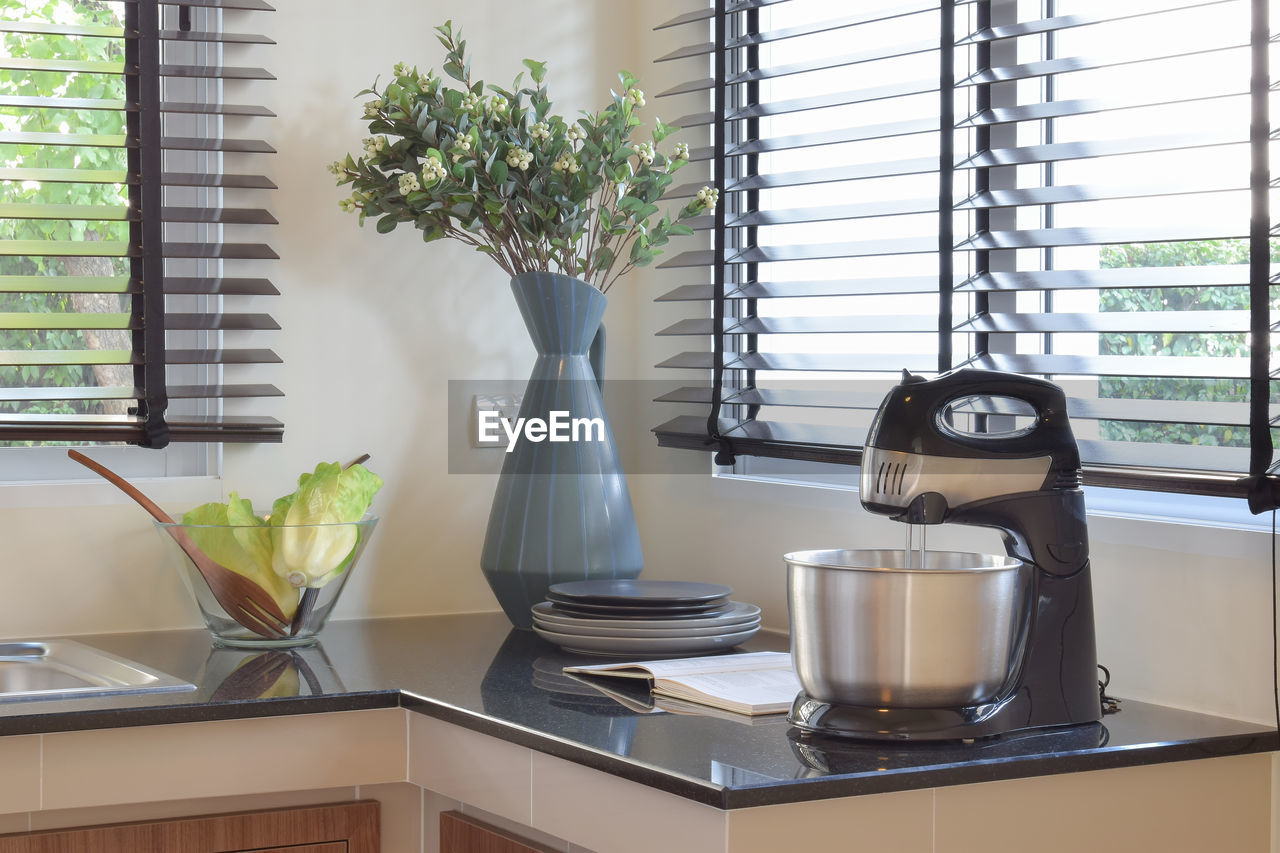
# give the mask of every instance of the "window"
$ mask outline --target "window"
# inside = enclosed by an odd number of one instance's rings
[[[188,0],[180,5],[149,0],[0,0],[0,296],[0,452],[7,475],[33,454],[16,448],[49,443],[123,443],[163,449],[169,442],[280,441],[282,426],[273,418],[239,408],[243,401],[280,395],[274,385],[235,381],[236,372],[279,361],[263,339],[278,326],[268,315],[250,310],[277,290],[255,274],[261,261],[277,257],[257,233],[276,221],[261,205],[272,181],[257,174],[240,174],[273,150],[266,142],[238,137],[249,122],[271,116],[270,110],[231,102],[252,92],[252,81],[273,79],[263,68],[234,66],[235,54],[271,42],[264,36],[232,32],[251,10],[271,10],[262,0]],[[181,460],[158,463],[162,472],[189,472],[210,450],[198,447]]]
[[[712,40],[675,51],[669,59],[711,58],[713,111],[674,122],[712,128],[715,144],[706,153],[727,202],[711,223],[716,249],[677,256],[666,267],[710,265],[714,283],[677,290],[663,298],[712,305],[711,320],[684,321],[663,333],[711,340],[711,352],[680,352],[664,365],[711,370],[710,384],[678,389],[663,399],[712,407],[676,418],[656,430],[663,445],[720,449],[720,462],[744,455],[854,464],[871,415],[902,368],[927,374],[967,366],[1046,376],[1065,387],[1089,483],[1240,496],[1273,504],[1271,485],[1241,479],[1271,466],[1270,403],[1280,399],[1267,375],[1276,249],[1269,235],[1267,0],[1111,3],[1095,0],[906,0],[833,18],[834,6],[817,0],[727,0],[671,23],[712,28]]]

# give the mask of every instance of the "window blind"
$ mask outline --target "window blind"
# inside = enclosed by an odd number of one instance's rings
[[[722,463],[743,454],[856,464],[870,416],[903,367],[926,375],[966,366],[1044,376],[1065,386],[1088,483],[1254,497],[1273,506],[1271,427],[1278,412],[1269,363],[1277,252],[1270,227],[1270,32],[1266,0],[1106,3],[1083,0],[900,2],[833,18],[830,4],[807,0],[723,3],[669,22],[672,31],[710,30],[712,39],[671,52],[665,60],[712,54],[719,73],[670,91],[706,90],[714,109],[684,121],[711,127],[717,145],[707,152],[727,203],[722,222],[707,221],[714,249],[683,253],[663,266],[714,269],[712,284],[681,287],[659,298],[689,304],[693,316],[658,333],[689,343],[660,366],[710,371],[709,382],[677,388],[661,400],[697,406],[654,430],[664,446],[715,448]],[[977,414],[1008,415],[986,400]]]
[[[229,401],[281,396],[275,385],[236,379],[236,371],[281,361],[265,344],[278,323],[256,307],[278,292],[257,264],[278,257],[260,234],[276,221],[264,204],[263,192],[276,186],[258,171],[261,157],[275,152],[266,141],[237,137],[245,123],[273,114],[263,107],[230,103],[223,96],[273,76],[264,69],[229,64],[230,52],[272,42],[266,36],[224,31],[223,15],[272,10],[262,0],[103,0],[61,0],[2,9],[0,69],[0,434],[0,442],[124,442],[159,448],[171,441],[281,441],[281,422],[254,411],[227,412]]]

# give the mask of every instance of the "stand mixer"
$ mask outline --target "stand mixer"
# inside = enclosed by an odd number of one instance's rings
[[[871,423],[861,463],[861,504],[870,511],[912,524],[957,523],[1000,529],[1008,557],[926,551],[917,565],[911,551],[810,551],[787,556],[794,659],[804,690],[796,699],[788,719],[803,732],[872,739],[969,740],[1031,729],[1093,723],[1101,719],[1086,525],[1078,450],[1067,418],[1064,392],[1052,382],[999,372],[963,369],[930,380],[907,373],[888,394]],[[957,428],[955,414],[967,405],[990,423],[1006,414],[982,414],[983,401],[1011,399],[1034,412],[1027,426],[999,431],[969,431]],[[999,661],[975,686],[945,684],[950,669],[965,670],[969,658]]]

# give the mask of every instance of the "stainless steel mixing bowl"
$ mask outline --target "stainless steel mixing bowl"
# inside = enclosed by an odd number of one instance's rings
[[[810,697],[823,702],[878,708],[953,708],[980,705],[995,698],[1014,672],[1029,622],[1032,568],[1008,556],[938,551],[927,552],[926,566],[910,567],[909,559],[920,555],[899,550],[822,550],[787,553],[791,648],[798,679]]]

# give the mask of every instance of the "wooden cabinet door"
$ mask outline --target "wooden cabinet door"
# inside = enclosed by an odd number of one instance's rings
[[[88,827],[0,836],[0,853],[183,853],[379,853],[379,805],[375,800],[346,803]]]
[[[440,814],[440,853],[555,853],[551,849],[539,844],[523,840],[457,812],[445,812]]]

